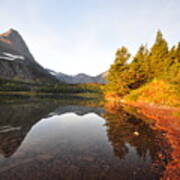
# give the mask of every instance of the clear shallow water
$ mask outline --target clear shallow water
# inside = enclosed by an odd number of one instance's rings
[[[152,130],[147,124],[122,110],[115,113],[110,113],[100,107],[90,107],[77,104],[73,105],[69,104],[62,104],[51,102],[31,102],[27,103],[22,103],[0,104],[0,179],[11,180],[47,179],[84,180],[88,179],[123,180],[151,180],[159,178],[164,168],[164,164],[153,166],[158,160],[158,154],[162,153],[160,142],[164,140],[159,139],[159,132]],[[138,132],[140,136],[135,136],[133,132]]]

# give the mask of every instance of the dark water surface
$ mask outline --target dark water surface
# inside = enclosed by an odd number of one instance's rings
[[[159,179],[164,170],[166,162],[160,162],[159,153],[163,154],[161,143],[165,141],[160,138],[158,131],[152,130],[148,124],[134,116],[121,109],[115,113],[110,112],[100,106],[86,103],[73,102],[63,103],[51,101],[25,101],[16,103],[14,102],[0,103],[0,180],[90,180],[154,180]]]

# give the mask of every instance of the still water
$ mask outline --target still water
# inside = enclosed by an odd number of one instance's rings
[[[98,105],[79,102],[67,103],[56,102],[52,101],[33,101],[1,103],[0,106],[0,179],[4,180],[90,180],[153,180],[160,179],[165,167],[166,163],[160,161],[159,154],[165,155],[161,146],[166,141],[160,136],[160,132],[154,130],[144,121],[127,112],[121,108],[114,113],[103,107]]]

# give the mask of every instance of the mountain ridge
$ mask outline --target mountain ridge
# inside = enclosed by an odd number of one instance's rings
[[[48,72],[62,82],[64,82],[68,84],[77,84],[88,83],[92,83],[105,84],[106,82],[107,72],[104,72],[96,76],[92,76],[84,73],[79,73],[75,75],[69,75],[61,72],[57,72],[53,70],[49,69],[47,69]]]

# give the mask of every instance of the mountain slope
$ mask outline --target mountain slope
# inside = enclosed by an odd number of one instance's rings
[[[29,50],[25,42],[21,36],[16,30],[11,29],[7,32],[2,34],[0,34],[0,78],[6,79],[21,80],[31,82],[31,81],[36,82],[57,82],[56,78],[48,73],[48,71],[41,66],[41,65],[37,63]]]

